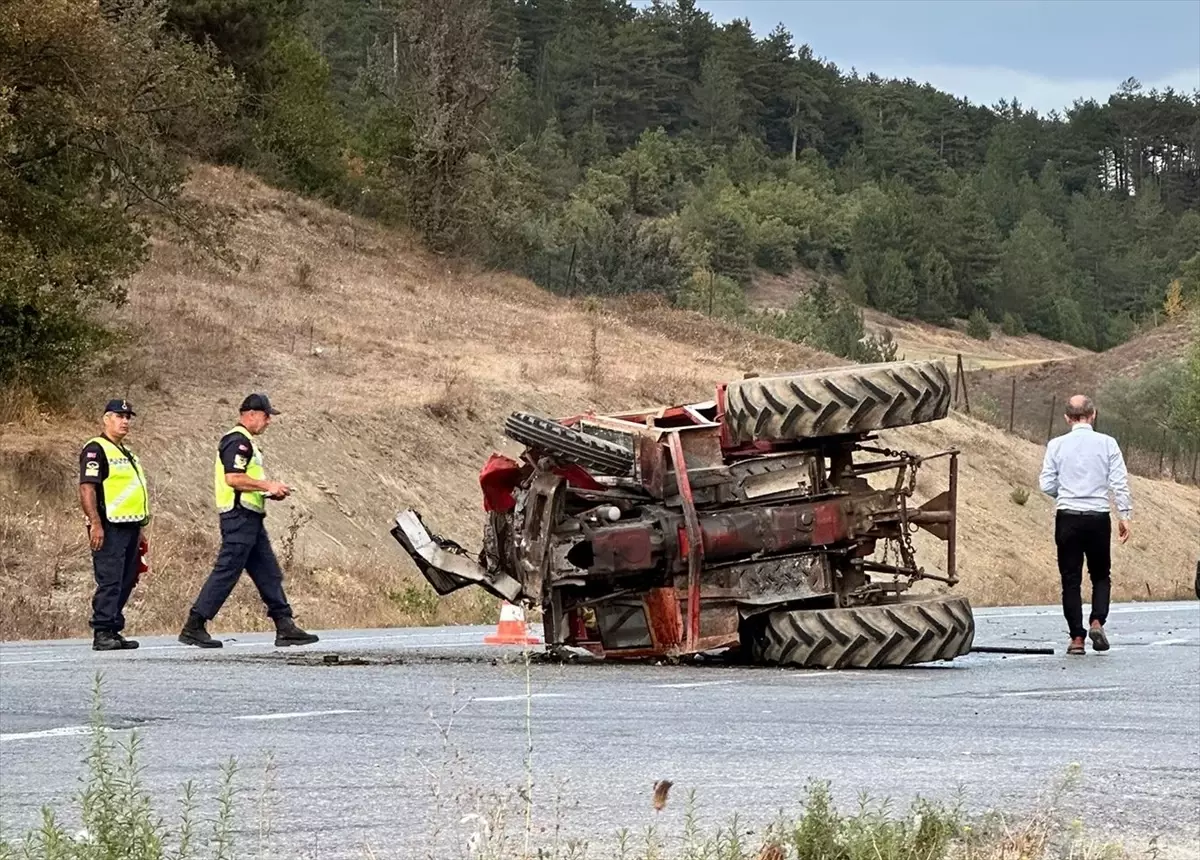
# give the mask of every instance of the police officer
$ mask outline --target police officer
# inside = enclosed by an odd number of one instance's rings
[[[277,414],[266,395],[255,393],[246,397],[240,407],[240,422],[219,441],[214,468],[215,503],[220,515],[221,546],[214,567],[194,603],[179,636],[180,642],[205,648],[221,648],[223,643],[206,632],[205,624],[214,618],[232,591],[243,570],[248,572],[276,626],[275,645],[280,646],[311,644],[319,639],[296,626],[282,586],[282,573],[265,529],[266,500],[283,500],[292,490],[282,482],[266,480],[262,453],[255,439],[270,425],[272,416]]]
[[[146,478],[138,458],[125,444],[131,418],[136,414],[126,399],[113,399],[106,404],[102,420],[104,432],[86,443],[80,454],[80,503],[85,516],[96,584],[90,625],[94,631],[93,650],[102,651],[136,649],[139,643],[121,636],[125,623],[123,611],[137,580],[142,527],[149,521],[149,500]]]

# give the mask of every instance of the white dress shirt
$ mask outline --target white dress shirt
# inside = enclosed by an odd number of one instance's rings
[[[1072,426],[1069,433],[1053,439],[1048,443],[1040,479],[1040,490],[1056,499],[1056,510],[1079,512],[1110,512],[1109,491],[1115,496],[1116,507],[1121,519],[1131,519],[1132,503],[1126,466],[1118,444],[1112,437],[1095,431],[1089,423],[1082,422]]]

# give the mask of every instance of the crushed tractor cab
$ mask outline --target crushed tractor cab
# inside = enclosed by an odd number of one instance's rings
[[[518,412],[506,419],[505,434],[526,447],[519,461],[494,453],[479,474],[487,520],[479,557],[430,532],[416,511],[401,511],[391,531],[440,596],[474,583],[505,601],[541,608],[547,648],[579,647],[608,658],[676,657],[720,649],[737,649],[752,662],[805,667],[890,667],[955,658],[970,651],[975,633],[971,606],[963,596],[905,594],[922,578],[954,586],[958,451],[948,450],[922,456],[875,445],[875,431],[939,420],[950,411],[951,379],[942,361],[920,361],[848,366],[783,376],[752,377],[718,386],[714,401],[613,415],[583,414],[558,421]],[[912,540],[915,529],[924,529],[947,543],[944,577],[918,566]],[[923,463],[948,458],[947,489],[916,505],[917,473]]]

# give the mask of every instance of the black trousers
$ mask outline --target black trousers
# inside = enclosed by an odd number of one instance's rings
[[[1092,605],[1089,621],[1106,622],[1109,610],[1111,587],[1111,520],[1108,513],[1078,513],[1059,511],[1056,516],[1055,538],[1058,564],[1062,586],[1062,607],[1071,637],[1084,637],[1087,632],[1083,624],[1081,592],[1083,567],[1085,558],[1092,587]]]
[[[141,526],[137,524],[118,524],[104,523],[104,540],[100,549],[92,552],[94,575],[96,586],[93,598],[90,626],[97,631],[121,632],[125,625],[124,608],[137,581],[138,555]]]
[[[207,620],[212,620],[228,598],[244,570],[248,573],[267,609],[267,614],[273,619],[290,618],[294,614],[285,597],[282,583],[283,575],[269,540],[262,515],[239,508],[220,515],[221,546],[214,566],[191,609]]]

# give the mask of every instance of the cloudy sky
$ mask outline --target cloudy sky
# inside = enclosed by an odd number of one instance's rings
[[[792,32],[796,45],[808,43],[816,56],[835,62],[842,69],[902,78],[910,77],[985,105],[1012,98],[1041,112],[1067,108],[1079,96],[1103,101],[1128,77],[1136,77],[1146,89],[1170,87],[1188,93],[1200,88],[1200,0],[697,0],[719,22],[748,17],[757,35],[764,35],[781,22]]]

